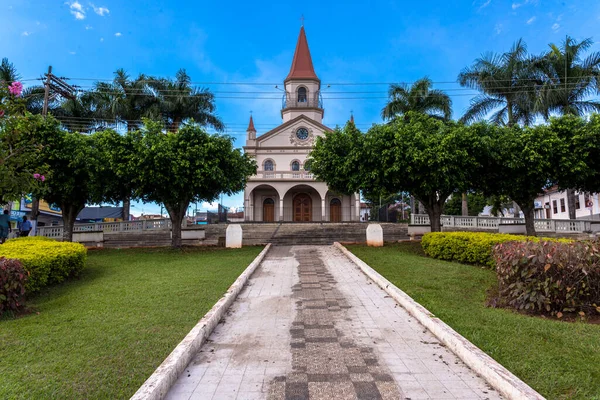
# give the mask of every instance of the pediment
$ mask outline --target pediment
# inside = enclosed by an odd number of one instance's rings
[[[256,138],[257,143],[257,147],[288,147],[292,146],[303,147],[308,147],[313,145],[317,136],[323,136],[324,132],[333,131],[326,126],[303,115],[301,115],[275,128]],[[296,132],[302,128],[306,129],[308,135],[306,139],[297,138]]]

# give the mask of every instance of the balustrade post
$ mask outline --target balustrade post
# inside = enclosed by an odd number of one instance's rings
[[[556,220],[552,220],[551,223],[551,229],[553,232],[557,232],[556,225]]]
[[[449,226],[454,227],[456,226],[455,220],[455,216],[450,216],[449,222]]]
[[[411,225],[414,225],[415,223],[414,213],[411,213],[410,217]]]

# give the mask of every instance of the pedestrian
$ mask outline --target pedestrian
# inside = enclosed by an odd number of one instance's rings
[[[4,210],[4,211],[0,216],[0,244],[3,244],[7,238],[10,231],[11,231],[9,215],[9,211],[8,210]]]
[[[32,225],[30,221],[28,220],[26,216],[23,216],[23,220],[19,225],[19,237],[28,237],[32,229]]]

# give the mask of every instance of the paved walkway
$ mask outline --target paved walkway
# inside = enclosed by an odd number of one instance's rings
[[[332,399],[497,399],[501,397],[452,353],[441,345],[437,339],[367,277],[338,250],[331,246],[294,246],[272,248],[229,311],[228,316],[222,321],[167,395],[167,399],[271,400]]]

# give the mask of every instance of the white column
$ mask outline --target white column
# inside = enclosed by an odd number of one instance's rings
[[[356,221],[360,221],[360,195],[359,193],[355,193],[355,205]]]
[[[280,198],[279,201],[279,221],[283,221],[284,217],[283,202],[283,198]]]
[[[323,198],[321,200],[321,215],[322,217],[321,222],[324,222],[326,220],[326,216],[325,201],[327,199]]]
[[[246,221],[250,221],[249,204],[249,200],[247,196],[245,190],[244,192],[244,220]]]

